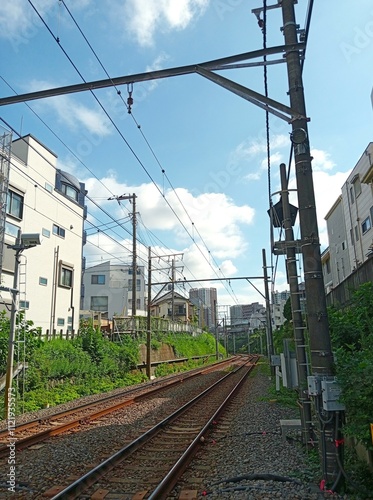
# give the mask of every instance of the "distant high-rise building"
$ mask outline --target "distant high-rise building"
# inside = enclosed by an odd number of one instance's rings
[[[191,303],[195,306],[198,317],[200,327],[214,327],[216,323],[217,292],[216,288],[194,288],[189,291],[189,299]]]
[[[237,325],[246,323],[250,320],[252,316],[262,312],[265,308],[263,305],[257,302],[255,302],[250,304],[236,305],[230,307],[230,319],[231,325]]]

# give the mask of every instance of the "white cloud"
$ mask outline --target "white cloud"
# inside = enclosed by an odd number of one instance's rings
[[[312,162],[313,172],[313,181],[317,214],[317,218],[321,247],[324,248],[328,245],[328,240],[325,216],[328,212],[341,193],[341,189],[350,172],[331,172],[335,164],[330,158],[329,153],[319,150],[312,150],[311,153],[314,159]],[[298,206],[296,195],[295,193],[290,193],[290,202]],[[294,176],[289,183],[289,189],[296,189],[296,182]]]
[[[116,17],[122,18],[124,23],[131,34],[133,34],[139,44],[145,46],[149,46],[153,44],[154,37],[157,31],[166,32],[172,30],[180,30],[184,29],[195,19],[203,14],[210,0],[128,0],[124,3],[117,4]]]
[[[330,154],[324,151],[316,149],[312,149],[311,151],[311,155],[313,158],[312,165],[313,171],[320,170],[330,170],[334,168],[335,167],[335,163],[330,159]]]
[[[239,166],[244,171],[250,170],[244,177],[245,180],[250,181],[256,181],[260,179],[268,167],[267,152],[267,144],[265,139],[254,139],[256,140],[249,139],[240,143],[230,155],[229,162],[230,167],[234,167],[236,170]],[[283,160],[283,156],[280,150],[289,146],[289,138],[285,135],[280,134],[272,136],[270,147],[271,152],[270,159],[271,165],[279,165]]]
[[[28,0],[3,0],[1,5],[0,14],[0,38],[4,38],[19,43],[24,43],[35,35],[41,25],[41,23],[36,14],[27,1]],[[47,0],[35,0],[34,4],[39,13],[43,16],[50,10],[56,6],[55,3],[51,8],[51,2]]]
[[[141,216],[141,220],[148,230],[160,232],[160,239],[167,239],[175,247],[188,249],[189,256],[193,254],[194,242],[198,244],[197,251],[201,254],[201,248],[205,253],[206,247],[212,252],[208,258],[226,260],[224,269],[234,272],[234,266],[229,260],[243,254],[247,247],[242,228],[253,223],[254,209],[247,205],[237,206],[225,194],[217,193],[206,193],[196,196],[185,189],[179,188],[174,191],[166,191],[164,197],[154,184],[144,184],[135,187],[118,183],[114,175],[101,180],[102,184],[94,178],[84,180],[89,197],[100,199],[100,205],[118,218],[124,216],[123,207],[119,207],[115,201],[108,201],[102,185],[107,186],[108,190],[117,194],[137,192],[137,208]],[[167,205],[166,198],[173,210]]]
[[[45,29],[44,25],[35,11],[27,0],[2,0],[0,12],[0,37],[9,40],[16,52],[21,49],[23,45],[29,43],[38,33],[40,29]],[[61,13],[62,6],[58,1],[44,0],[33,0],[33,5],[42,18],[48,23],[52,20],[57,19],[63,21],[64,17]],[[74,0],[74,11],[86,8],[91,2],[91,0]]]
[[[83,128],[86,132],[100,136],[108,136],[111,132],[109,120],[101,109],[94,104],[89,107],[77,101],[74,97],[63,95],[61,96],[51,97],[43,101],[34,103],[33,108],[39,112],[44,112],[49,109],[56,114],[60,123],[63,123],[73,130],[78,130]],[[40,80],[33,80],[28,83],[28,91],[38,91],[58,87],[52,83]]]

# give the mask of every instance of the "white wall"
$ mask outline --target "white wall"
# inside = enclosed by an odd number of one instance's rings
[[[26,136],[27,145],[21,138],[14,142],[12,148],[12,158],[9,177],[9,189],[23,194],[24,200],[23,220],[7,215],[7,228],[11,224],[13,229],[20,228],[23,233],[40,233],[41,245],[24,251],[21,255],[21,264],[19,281],[20,299],[29,301],[29,308],[26,312],[26,317],[45,330],[53,328],[66,331],[68,327],[78,330],[79,322],[80,288],[81,282],[83,215],[83,207],[55,190],[56,169],[57,159],[55,155],[31,136]],[[73,287],[62,287],[59,282],[59,268],[61,260],[73,267]],[[13,280],[14,259],[10,258],[9,249],[4,249],[8,254],[4,258],[2,285],[12,286]],[[64,237],[52,233],[54,223],[65,231]],[[15,244],[15,238],[6,231],[4,244]],[[4,291],[3,298],[10,299]],[[46,280],[46,284],[40,284],[42,279]],[[74,325],[70,322],[74,316]],[[40,156],[33,148],[41,153]],[[14,156],[19,155],[21,159]]]

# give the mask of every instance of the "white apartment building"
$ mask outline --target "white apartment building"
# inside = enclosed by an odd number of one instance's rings
[[[231,325],[240,325],[247,324],[254,316],[255,318],[259,317],[265,320],[265,308],[261,303],[256,302],[249,304],[242,304],[230,306],[230,321]]]
[[[335,286],[345,279],[351,272],[351,263],[345,217],[342,195],[340,195],[325,217],[327,224],[329,247],[329,259],[322,259],[324,280],[325,289],[327,293]],[[328,276],[327,281],[325,278]]]
[[[132,265],[120,264],[111,264],[109,260],[85,269],[83,276],[82,310],[103,313],[111,320],[114,316],[128,316],[132,314],[132,289],[133,269]],[[136,287],[136,310],[139,314],[145,310],[145,289],[144,266],[137,266]]]
[[[290,297],[290,291],[286,290],[278,293],[278,291],[272,293],[272,306],[271,304],[272,328],[276,329],[280,328],[284,323],[285,319],[283,313],[284,307],[287,301]]]
[[[367,259],[373,248],[373,143],[370,142],[341,189],[341,195],[333,205],[326,216],[329,244],[331,280],[328,284],[329,289],[339,284],[355,269]]]
[[[83,224],[86,215],[85,204],[85,186],[72,175],[57,169],[57,156],[30,134],[11,143],[11,153],[7,180],[3,178],[2,189],[6,184],[6,213],[2,212],[1,233],[3,241],[1,255],[2,266],[1,281],[1,308],[9,310],[11,306],[11,294],[3,289],[13,286],[15,263],[15,252],[7,245],[15,245],[19,229],[23,233],[40,233],[41,244],[25,250],[20,253],[18,285],[19,309],[25,309],[26,319],[34,321],[34,326],[41,327],[44,335],[48,332],[78,330],[81,287],[82,251],[84,241]]]

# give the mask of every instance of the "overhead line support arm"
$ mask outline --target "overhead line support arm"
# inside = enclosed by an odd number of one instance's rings
[[[208,70],[219,70],[221,66],[225,66],[224,69],[227,69],[226,65],[249,59],[253,59],[278,53],[287,53],[295,50],[299,51],[305,49],[305,43],[296,43],[291,45],[282,45],[264,49],[257,50],[214,60],[198,64],[184,66],[118,77],[72,85],[57,88],[49,89],[23,94],[0,98],[0,106],[50,97],[63,95],[85,91],[89,91],[116,86],[138,82],[147,81],[176,76],[195,73],[198,67]]]

